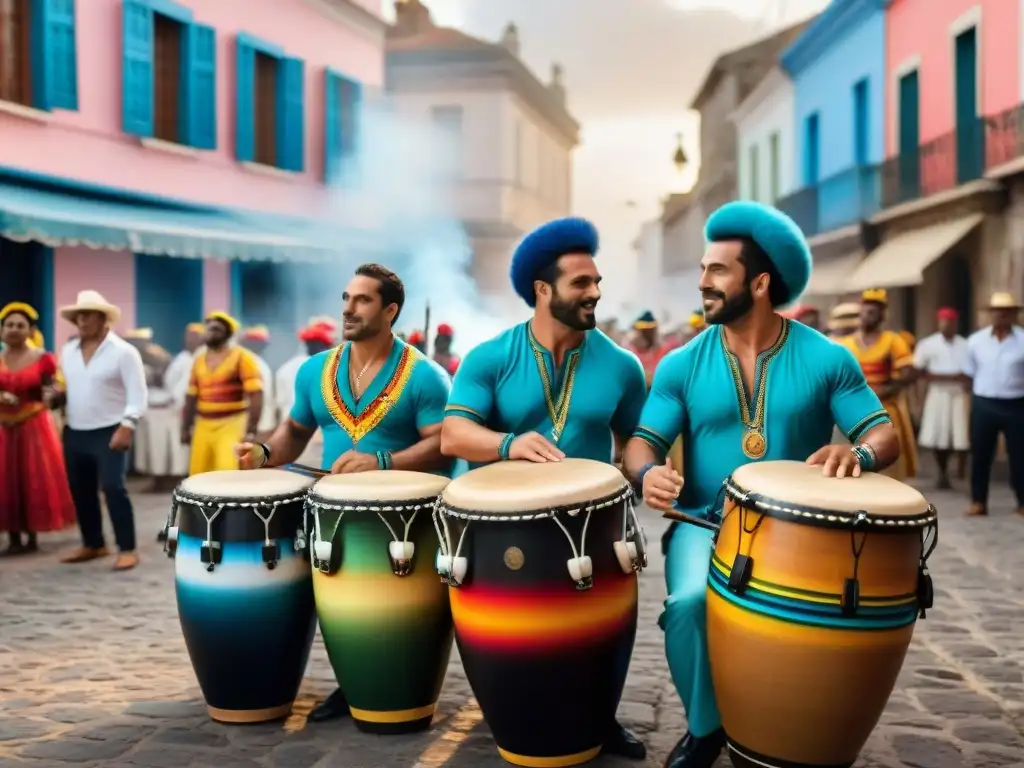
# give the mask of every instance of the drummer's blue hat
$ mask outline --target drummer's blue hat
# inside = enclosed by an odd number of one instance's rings
[[[556,262],[560,257],[569,254],[587,254],[595,257],[599,244],[599,237],[595,226],[587,220],[579,217],[568,217],[551,221],[535,229],[524,238],[514,251],[511,262],[510,275],[514,291],[532,308],[536,303],[534,283],[539,273]]]
[[[775,208],[753,201],[737,201],[726,204],[715,211],[708,219],[705,226],[705,238],[709,243],[739,238],[748,238],[754,241],[768,256],[786,289],[786,298],[780,303],[787,304],[796,300],[807,288],[812,270],[812,254],[802,231],[790,217]]]

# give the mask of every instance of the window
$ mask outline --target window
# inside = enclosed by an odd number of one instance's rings
[[[325,73],[325,161],[324,178],[329,183],[338,180],[342,174],[346,172],[345,163],[356,154],[360,127],[359,122],[362,100],[362,89],[361,84],[329,69]]]
[[[804,146],[803,179],[805,187],[816,186],[819,180],[819,158],[820,150],[819,143],[820,139],[819,130],[819,114],[815,112],[806,118],[804,128],[805,141]]]
[[[869,164],[869,121],[868,80],[864,78],[856,83],[853,90],[854,136],[854,164],[859,167]]]
[[[126,133],[144,138],[153,138],[203,149],[216,149],[216,36],[213,28],[193,23],[191,10],[168,0],[123,0],[123,31],[122,127]]]
[[[779,153],[779,144],[780,140],[778,131],[772,133],[769,139],[769,190],[770,198],[769,202],[774,205],[779,198],[781,189]]]
[[[450,153],[450,164],[444,175],[461,176],[463,172],[462,151],[463,119],[464,115],[462,106],[436,106],[431,108],[431,117],[433,122],[440,130],[446,138],[449,145],[448,149]]]
[[[237,64],[236,159],[242,162],[253,162],[293,172],[304,171],[304,62],[300,59],[287,57],[282,49],[275,45],[244,34],[238,34],[236,46]]]
[[[75,0],[0,0],[0,100],[43,110],[62,109],[77,110],[77,72],[75,30]]]
[[[755,144],[750,146],[749,151],[749,171],[750,199],[754,201],[758,201],[760,196],[759,181],[759,157],[758,146]]]

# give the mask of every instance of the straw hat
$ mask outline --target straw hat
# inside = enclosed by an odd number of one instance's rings
[[[76,303],[69,306],[61,307],[59,311],[60,317],[70,322],[75,322],[75,318],[79,312],[90,311],[99,312],[105,315],[109,324],[114,325],[120,320],[121,314],[120,308],[110,303],[98,291],[87,290],[78,292]]]
[[[994,292],[991,296],[988,309],[1021,309],[1022,305],[1008,292]]]

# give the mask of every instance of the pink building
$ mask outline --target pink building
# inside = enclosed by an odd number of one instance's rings
[[[242,311],[243,260],[279,262],[317,256],[337,246],[319,226],[301,226],[304,221],[326,218],[331,160],[352,151],[361,93],[383,86],[385,24],[378,0],[32,0],[0,6],[0,95],[0,303],[15,299],[35,302],[45,316],[44,333],[59,344],[71,329],[55,319],[56,309],[85,287],[99,290],[123,307],[122,331],[135,325],[152,327],[161,343],[176,350],[183,325],[215,307]]]
[[[1016,0],[892,0],[886,12],[887,119],[886,130],[887,156],[906,154],[914,147],[929,144],[929,151],[922,153],[922,185],[934,190],[956,186],[957,178],[944,178],[956,173],[956,162],[944,162],[944,156],[966,153],[967,144],[984,145],[978,116],[994,116],[1018,105],[1021,91],[1020,72],[1021,3]],[[982,151],[993,154],[991,145]]]

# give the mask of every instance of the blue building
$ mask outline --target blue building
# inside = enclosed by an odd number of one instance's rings
[[[880,210],[880,187],[877,168],[884,158],[885,70],[885,0],[834,0],[816,20],[782,54],[781,63],[794,83],[794,177],[797,181],[797,192],[779,201],[779,207],[793,215],[812,236],[861,222]]]

